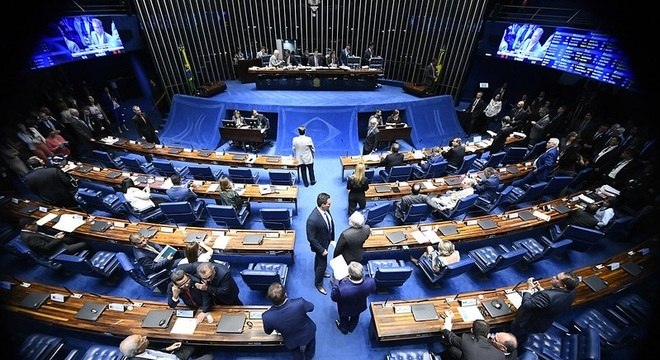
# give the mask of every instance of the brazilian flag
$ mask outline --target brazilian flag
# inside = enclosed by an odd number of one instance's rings
[[[179,47],[179,51],[180,51],[183,59],[184,67],[184,72],[186,79],[186,80],[190,94],[194,94],[196,90],[195,80],[188,59],[185,49],[185,46],[181,45]]]

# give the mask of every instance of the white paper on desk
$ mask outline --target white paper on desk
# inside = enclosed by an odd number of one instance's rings
[[[170,189],[173,185],[173,184],[170,178],[167,178],[162,184],[160,187],[165,190]]]
[[[458,307],[458,310],[464,322],[472,322],[475,320],[479,319],[483,320],[484,318],[480,311],[479,310],[477,305],[473,305],[475,306],[464,306]]]
[[[422,233],[424,234],[425,238],[433,244],[440,242],[440,238],[438,236],[435,231],[431,230],[424,230]]]
[[[506,296],[510,303],[514,305],[516,309],[519,309],[522,303],[522,297],[517,291],[513,291],[511,292],[506,294]]]
[[[343,256],[341,254],[331,260],[330,262],[330,266],[333,270],[334,278],[337,279],[342,279],[348,276],[348,266]]]
[[[585,203],[590,204],[595,202],[594,200],[590,198],[583,194],[580,194],[578,197],[579,200]]]
[[[216,192],[218,189],[220,185],[218,184],[220,183],[214,183],[209,185],[208,190],[210,192]]]
[[[542,220],[546,221],[550,221],[551,219],[551,217],[550,216],[539,211],[535,211],[531,214],[533,215],[539,219]]]
[[[414,159],[420,159],[424,158],[424,153],[421,151],[414,151],[412,155]]]
[[[428,241],[427,239],[421,231],[417,230],[417,231],[412,232],[412,235],[415,240],[420,244],[426,243]]]
[[[250,154],[246,160],[247,163],[253,163],[256,159],[257,158],[256,155],[252,154]]]
[[[378,155],[372,154],[371,155],[367,155],[363,157],[364,161],[380,161],[380,157]]]
[[[223,236],[218,236],[214,242],[212,248],[217,249],[224,250],[226,247],[230,238],[227,236]]]
[[[67,232],[69,233],[74,231],[80,226],[85,223],[85,222],[80,215],[68,214],[62,214],[57,224],[52,227],[57,230]]]
[[[405,182],[400,182],[398,186],[401,187],[406,187],[410,186],[409,183],[404,181]]]
[[[604,185],[599,189],[603,192],[611,196],[616,196],[620,195],[620,191],[615,188],[614,188],[609,185]]]
[[[431,181],[424,181],[423,183],[424,187],[428,190],[431,190],[436,188]]]
[[[172,328],[171,333],[174,334],[183,334],[192,335],[197,327],[197,318],[177,318]]]
[[[57,217],[57,214],[49,213],[48,214],[39,219],[36,223],[38,226],[42,226],[44,225],[53,219]]]

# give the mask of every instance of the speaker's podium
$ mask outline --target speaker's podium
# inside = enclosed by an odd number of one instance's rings
[[[220,93],[227,89],[227,87],[225,83],[221,81],[209,83],[207,84],[201,85],[197,88],[196,95],[202,97],[210,97]]]

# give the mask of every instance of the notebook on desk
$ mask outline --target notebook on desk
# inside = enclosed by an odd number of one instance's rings
[[[118,171],[109,171],[111,172],[107,173],[105,177],[107,178],[114,179],[119,177],[122,176],[122,172]]]
[[[167,328],[172,317],[174,313],[174,310],[150,310],[146,317],[143,319],[141,327],[146,328]]]
[[[115,145],[121,146],[125,145],[128,141],[125,139],[121,139],[117,140],[114,144]]]
[[[562,204],[558,204],[553,206],[553,209],[557,211],[561,214],[563,214],[569,212],[571,209],[567,206]]]
[[[246,314],[240,314],[236,315],[222,315],[219,321],[216,331],[218,333],[242,333],[246,318]]]
[[[511,310],[507,304],[501,299],[494,299],[496,300],[481,302],[490,316],[494,318],[501,316],[507,315],[511,313]]]
[[[592,275],[592,276],[587,277],[582,280],[589,288],[595,292],[597,292],[607,287],[607,283],[604,282],[601,278],[596,275]]]
[[[396,244],[406,239],[406,234],[400,231],[396,231],[398,232],[388,233],[386,236],[387,238],[392,244]]]
[[[102,314],[105,309],[107,305],[102,303],[96,303],[87,302],[83,306],[77,313],[74,318],[91,321],[96,321],[101,314]]]
[[[532,212],[526,211],[520,211],[522,212],[518,213],[518,217],[524,221],[531,220],[536,218],[533,214]]]
[[[498,227],[498,226],[493,220],[489,219],[484,219],[482,220],[478,220],[477,222],[480,227],[484,230],[488,230],[493,229]]]
[[[206,233],[198,232],[194,232],[186,235],[184,242],[188,243],[204,241],[207,235]]]
[[[391,187],[389,186],[376,186],[375,189],[377,193],[387,193],[391,191]]]
[[[24,308],[36,310],[47,300],[50,298],[50,294],[41,292],[32,292],[27,295],[19,304],[19,306]]]
[[[514,166],[507,166],[506,169],[510,174],[517,174],[519,172],[517,166],[513,165]]]
[[[265,234],[249,234],[244,236],[242,244],[246,245],[261,245],[263,241],[264,235]]]
[[[457,228],[453,225],[445,225],[447,226],[442,226],[438,229],[442,235],[446,236],[458,234],[458,232]]]
[[[440,319],[438,315],[433,304],[412,304],[411,308],[415,321],[424,321],[435,320]]]
[[[86,173],[92,170],[93,168],[92,166],[88,165],[81,165],[74,170],[77,172],[82,173]]]
[[[158,229],[149,227],[150,228],[143,228],[139,230],[139,233],[144,237],[148,239],[152,237],[157,233]]]
[[[453,186],[461,184],[463,180],[462,177],[448,177],[444,179],[445,183],[450,186]]]

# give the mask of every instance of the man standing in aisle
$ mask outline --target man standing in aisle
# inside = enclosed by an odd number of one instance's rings
[[[376,148],[376,136],[379,131],[377,127],[380,121],[378,117],[372,116],[369,121],[367,133],[364,142],[363,148],[362,155],[368,155],[373,152]],[[379,112],[377,110],[377,115]]]
[[[316,182],[314,170],[314,166],[315,148],[311,137],[307,136],[305,127],[301,126],[298,128],[299,136],[294,137],[292,144],[294,155],[300,166],[303,182],[305,187],[309,186],[311,180],[311,186],[315,185]]]
[[[335,320],[336,327],[345,335],[349,332],[353,332],[358,324],[360,315],[367,307],[367,297],[376,291],[376,285],[375,280],[371,277],[364,277],[364,271],[362,263],[351,261],[348,266],[348,277],[341,279],[336,279],[333,283],[331,295],[331,299],[336,302],[339,316],[339,320]]]
[[[317,205],[310,214],[306,222],[306,233],[311,249],[315,253],[314,264],[314,278],[316,289],[322,294],[326,296],[327,292],[323,285],[323,277],[330,277],[330,273],[326,272],[327,265],[328,247],[330,243],[335,238],[334,223],[333,219],[329,211],[331,204],[331,197],[326,193],[320,193],[317,197]]]
[[[143,113],[138,105],[134,105],[132,109],[134,113],[133,120],[135,123],[138,134],[146,141],[149,143],[160,144],[160,141],[157,135],[158,131],[154,127],[147,117],[145,113]]]

